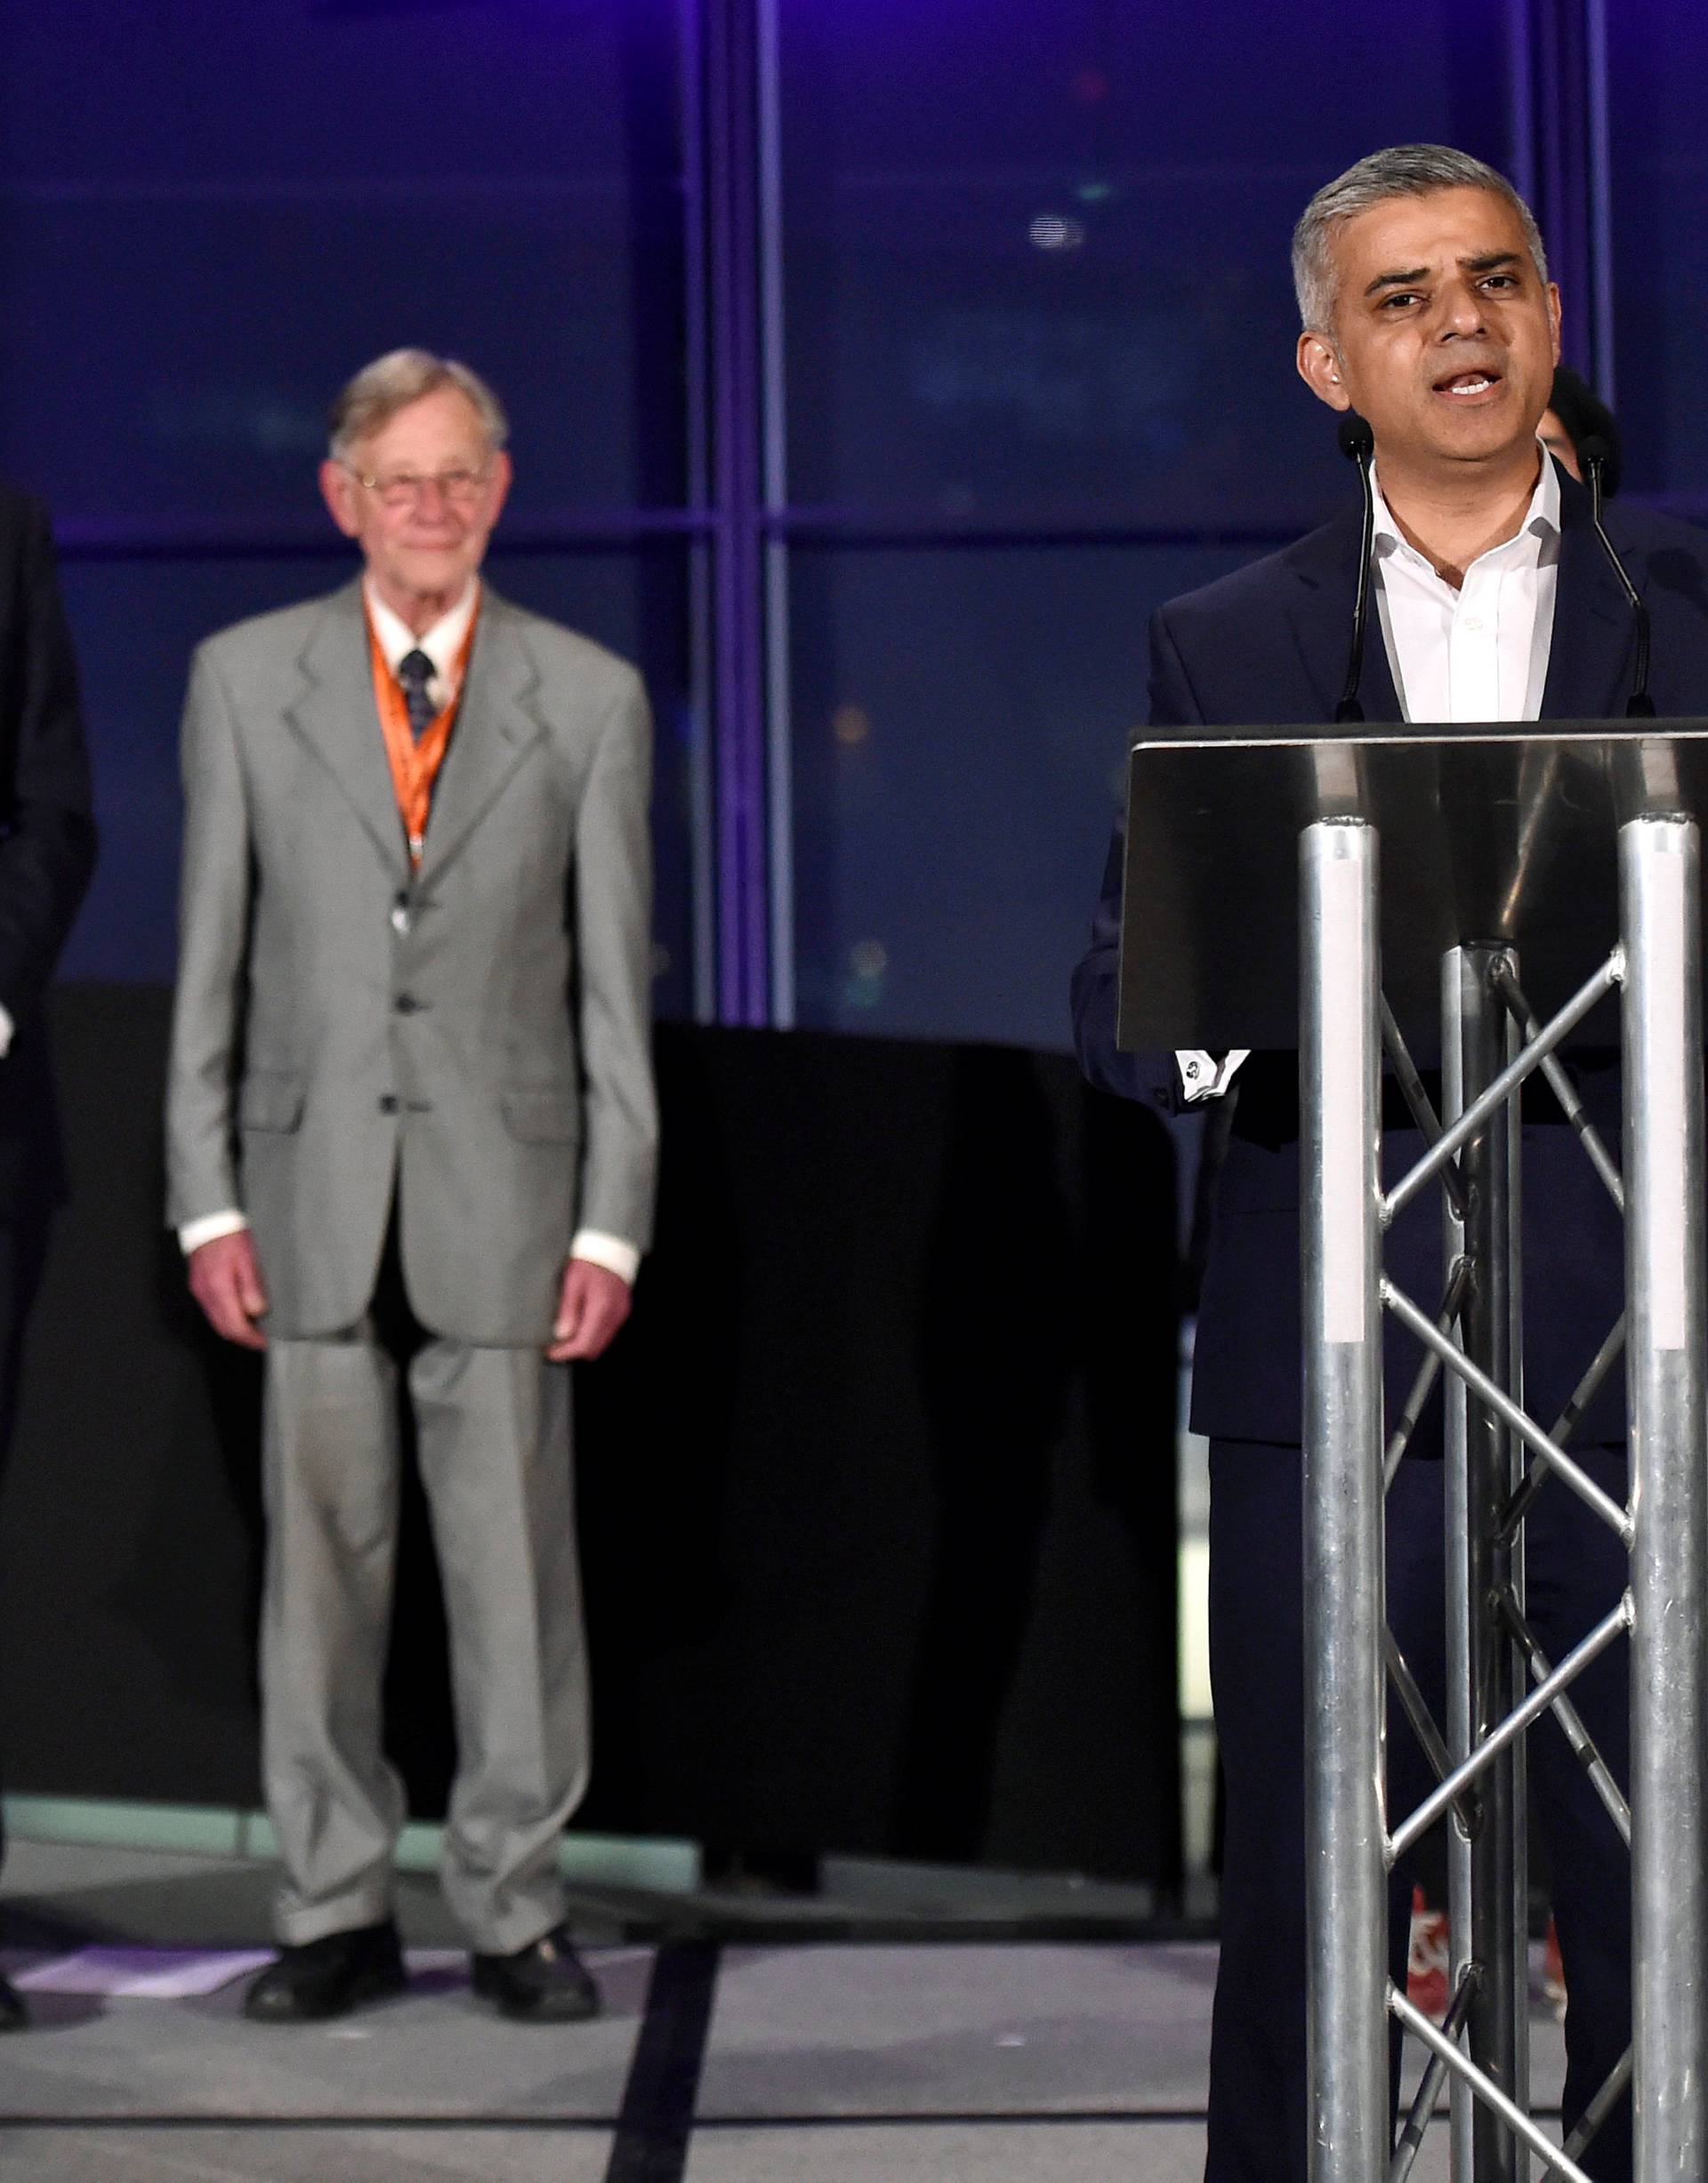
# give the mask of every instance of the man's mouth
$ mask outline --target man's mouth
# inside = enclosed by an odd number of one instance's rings
[[[1433,382],[1433,391],[1452,399],[1466,400],[1492,392],[1502,382],[1502,375],[1491,369],[1468,368]]]

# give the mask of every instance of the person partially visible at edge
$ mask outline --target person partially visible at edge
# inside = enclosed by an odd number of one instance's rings
[[[198,1303],[225,1339],[264,1352],[263,1471],[268,1526],[261,1657],[265,1792],[285,1869],[277,1912],[281,1953],[247,1991],[248,2015],[268,2024],[330,2018],[403,1985],[390,1879],[405,1799],[382,1750],[381,1689],[398,1527],[400,1404],[410,1406],[447,1599],[459,1764],[445,1830],[444,1889],[472,1951],[474,1987],[508,2017],[547,2022],[592,2015],[599,1997],[564,1921],[559,1839],[588,1781],[587,1677],[571,1490],[569,1363],[598,1357],[622,1327],[652,1217],[657,1132],[649,1053],[649,708],[635,670],[588,640],[503,599],[479,572],[512,476],[503,407],[466,366],[406,349],[368,365],[337,399],[320,484],[332,520],[361,550],[363,572],[336,592],[226,629],[197,651],[182,729],[186,808],[180,955],[166,1103],[170,1210]]]
[[[1633,617],[1592,530],[1589,495],[1537,442],[1558,367],[1560,304],[1534,218],[1503,175],[1450,147],[1402,146],[1373,154],[1316,193],[1294,234],[1298,372],[1329,410],[1367,419],[1374,438],[1374,598],[1361,703],[1373,723],[1623,716],[1635,664]],[[1211,1664],[1227,1792],[1221,1958],[1212,2035],[1207,2183],[1304,2183],[1311,2125],[1307,2071],[1298,1063],[1296,1053],[1131,1054],[1115,1043],[1124,843],[1116,828],[1088,949],[1072,981],[1076,1051],[1094,1083],[1175,1112],[1204,1096],[1236,1099],[1212,1222],[1196,1347],[1192,1423],[1211,1440]],[[1151,722],[1316,725],[1333,719],[1345,670],[1359,565],[1360,509],[1353,500],[1338,519],[1284,551],[1161,608],[1150,627]],[[1629,1865],[1618,1832],[1551,1716],[1532,1730],[1528,1755],[1569,1994],[1563,2116],[1569,2134],[1622,2058],[1631,2038]],[[1526,1392],[1537,1414],[1558,1415],[1623,1305],[1623,1240],[1616,1212],[1550,1092],[1526,1089],[1523,1186]],[[1653,697],[1662,715],[1708,711],[1708,540],[1692,528],[1618,504],[1607,527],[1653,616]],[[1446,1697],[1441,1414],[1438,1390],[1388,1496],[1388,1610],[1398,1644],[1441,1719]],[[1573,1494],[1546,1487],[1527,1518],[1528,1610],[1544,1652],[1559,1660],[1622,1599],[1628,1575],[1621,1542]],[[1622,1639],[1574,1683],[1573,1699],[1621,1786],[1629,1782],[1628,1647]],[[1385,1260],[1397,1285],[1416,1295],[1441,1291],[1440,1214],[1422,1193],[1388,1232]],[[1618,1501],[1626,1498],[1624,1395],[1615,1373],[1583,1414],[1574,1446],[1580,1464]],[[1616,1143],[1620,1112],[1617,1054],[1588,1048],[1565,1057],[1592,1119]],[[1582,2160],[1597,2183],[1623,2183],[1631,2172],[1629,2096],[1615,2103]],[[1434,1779],[1403,1717],[1390,1730],[1389,1809],[1412,1809]],[[1416,1369],[1416,1350],[1390,1321],[1383,1362],[1388,1416],[1398,1416]],[[1383,1156],[1391,1177],[1422,1153],[1422,1140],[1388,1087]],[[1411,1875],[1398,1871],[1390,1901],[1391,1973],[1404,1988]]]
[[[1615,497],[1623,480],[1623,445],[1615,415],[1578,373],[1563,364],[1557,368],[1548,406],[1538,425],[1538,435],[1543,444],[1578,482],[1586,482],[1579,449],[1588,439],[1599,439],[1605,450],[1601,478],[1604,500]]]
[[[95,866],[96,834],[78,676],[45,510],[34,497],[0,484],[0,1468],[4,1467],[12,1433],[24,1335],[43,1273],[52,1217],[67,1193],[49,1037],[46,990]],[[0,1975],[0,2033],[26,2027],[28,2007],[14,1987]]]

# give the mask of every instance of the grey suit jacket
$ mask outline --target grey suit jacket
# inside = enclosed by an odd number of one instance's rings
[[[179,967],[167,1098],[169,1218],[174,1226],[233,1206],[249,1217],[270,1300],[267,1331],[286,1339],[326,1335],[357,1323],[371,1297],[395,1181],[405,1277],[416,1315],[436,1333],[479,1344],[533,1345],[547,1340],[569,1241],[578,1224],[649,1242],[657,1132],[649,1053],[649,715],[637,673],[595,644],[485,592],[458,719],[438,785],[419,873],[412,876],[375,707],[359,584],[217,633],[195,656],[183,728],[184,837]]]

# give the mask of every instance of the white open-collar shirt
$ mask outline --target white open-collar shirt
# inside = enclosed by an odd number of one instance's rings
[[[1455,588],[1400,533],[1374,472],[1373,590],[1393,683],[1405,721],[1445,723],[1536,720],[1540,715],[1551,648],[1560,544],[1560,485],[1554,459],[1543,448],[1539,479],[1525,518],[1513,537],[1475,559]],[[1224,1093],[1249,1050],[1234,1050],[1221,1058],[1201,1051],[1182,1051],[1178,1057],[1185,1100],[1191,1104]]]
[[[1555,462],[1543,451],[1539,479],[1524,521],[1513,537],[1475,559],[1456,589],[1400,533],[1381,490],[1379,475],[1373,479],[1375,515],[1373,575],[1383,640],[1403,716],[1408,721],[1465,722],[1535,720],[1539,717],[1551,647],[1560,542],[1560,487]]]

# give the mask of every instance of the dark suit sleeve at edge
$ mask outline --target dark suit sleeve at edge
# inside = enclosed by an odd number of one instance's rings
[[[1170,1112],[1182,1112],[1177,1067],[1172,1053],[1129,1053],[1118,1050],[1116,1040],[1122,887],[1125,816],[1117,818],[1105,868],[1102,892],[1093,916],[1091,945],[1073,973],[1071,997],[1076,1050],[1083,1072],[1096,1087],[1123,1097],[1143,1100]],[[1148,721],[1152,726],[1199,724],[1204,719],[1164,609],[1159,609],[1151,621]]]
[[[48,982],[94,869],[96,842],[78,681],[45,515],[35,502],[22,502],[22,532],[9,608],[9,689],[13,713],[3,725],[11,766],[0,814],[0,1003],[14,1015],[38,999]]]

